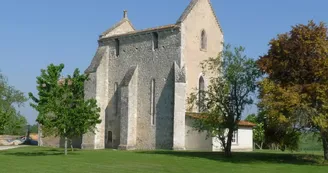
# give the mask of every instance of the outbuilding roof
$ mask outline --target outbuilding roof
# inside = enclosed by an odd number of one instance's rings
[[[197,119],[204,118],[206,118],[206,115],[199,113],[190,112],[186,112],[185,115],[186,116]],[[253,127],[257,125],[248,121],[242,120],[241,119],[238,123],[238,126],[247,127]]]

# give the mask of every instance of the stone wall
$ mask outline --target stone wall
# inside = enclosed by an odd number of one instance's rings
[[[84,86],[84,90],[85,98],[86,99],[96,98],[97,78],[96,73],[94,72],[89,74],[89,80],[85,82]],[[84,134],[82,138],[82,144],[81,148],[86,149],[94,149],[95,147],[95,134],[89,132],[85,134]]]
[[[38,142],[43,145],[39,145],[41,146],[48,147],[59,147],[63,148],[65,143],[65,142],[64,138],[60,137],[57,137],[52,136],[48,137],[43,137],[39,139],[42,140]],[[82,141],[82,137],[76,137],[71,140],[73,141],[69,140],[68,141],[68,147],[70,147],[72,142],[74,148],[81,148]]]
[[[97,86],[96,97],[102,110],[101,117],[104,123],[99,125],[97,134],[95,136],[95,143],[101,148],[104,142],[104,146],[117,148],[120,140],[120,121],[121,107],[117,107],[116,96],[121,94],[120,89],[125,75],[132,66],[138,66],[137,99],[137,113],[136,148],[139,149],[171,149],[173,145],[173,123],[174,101],[174,61],[179,66],[181,65],[180,56],[181,37],[179,28],[170,28],[156,31],[159,37],[158,42],[159,46],[158,49],[153,49],[153,32],[145,32],[138,34],[119,36],[120,46],[120,54],[116,57],[115,41],[115,37],[106,38],[99,41],[99,46],[108,48],[108,51],[104,51],[103,55],[95,73],[97,80]],[[150,103],[150,87],[152,79],[155,79],[155,124],[151,126]],[[115,90],[115,83],[119,85]],[[111,134],[111,141],[108,140],[110,135]],[[107,68],[107,72],[102,70]],[[90,64],[98,64],[93,62]],[[109,142],[112,144],[108,145]]]
[[[198,85],[200,76],[204,75],[201,68],[200,63],[210,57],[216,57],[222,49],[223,34],[219,25],[216,18],[215,13],[212,8],[209,0],[197,0],[199,1],[194,1],[195,3],[193,7],[186,11],[188,13],[185,18],[181,23],[182,43],[182,60],[185,64],[186,68],[187,98],[191,92],[195,92],[195,89],[198,89]],[[207,49],[201,49],[201,34],[204,29],[207,39]],[[205,82],[205,87],[207,87],[209,82],[210,75],[206,75],[208,76],[204,76]],[[188,111],[197,111],[197,109],[193,110]]]

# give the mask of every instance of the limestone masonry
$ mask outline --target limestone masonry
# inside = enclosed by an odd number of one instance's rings
[[[112,27],[100,35],[98,42],[99,46],[91,63],[85,72],[90,75],[90,79],[85,85],[85,98],[95,98],[100,106],[102,123],[97,125],[96,134],[89,133],[82,136],[82,148],[91,149],[116,148],[125,150],[140,149],[166,149],[185,150],[187,145],[185,141],[194,142],[186,139],[187,134],[186,119],[186,98],[195,89],[206,89],[208,77],[203,75],[199,63],[210,57],[216,57],[222,49],[223,35],[221,27],[209,0],[192,0],[189,5],[175,24],[163,26],[142,30],[136,30],[128,19],[127,11],[124,11],[123,19]]]

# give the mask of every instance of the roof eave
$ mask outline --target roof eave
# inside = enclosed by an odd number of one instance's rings
[[[178,25],[173,24],[171,25],[167,25],[154,28],[147,29],[136,31],[129,32],[121,34],[114,35],[107,37],[100,38],[99,41],[101,41],[111,39],[117,38],[125,36],[129,36],[134,35],[141,34],[149,32],[153,32],[166,30],[171,29],[175,29],[181,27]]]

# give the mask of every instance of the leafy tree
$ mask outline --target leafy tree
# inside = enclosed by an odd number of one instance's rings
[[[231,50],[231,45],[225,45],[223,51],[215,58],[210,58],[201,63],[205,75],[208,75],[210,79],[208,87],[206,91],[201,91],[205,103],[200,103],[196,96],[200,93],[194,92],[188,98],[189,110],[193,110],[195,105],[205,105],[205,110],[204,115],[196,121],[195,128],[201,131],[206,131],[210,133],[208,134],[219,138],[226,155],[231,157],[231,145],[233,134],[238,128],[238,122],[240,121],[242,113],[246,105],[252,104],[253,101],[251,95],[256,89],[256,81],[261,75],[261,74],[256,65],[255,61],[243,55],[244,49],[243,47],[238,47]]]
[[[260,69],[267,74],[267,78],[262,83],[263,92],[261,94],[263,108],[271,113],[268,114],[269,122],[274,125],[278,125],[287,127],[291,129],[300,129],[304,127],[319,130],[323,145],[325,160],[328,160],[328,41],[327,28],[324,23],[317,24],[311,20],[307,25],[300,24],[293,27],[289,33],[281,34],[276,38],[270,41],[270,48],[267,54],[261,57],[258,62]]]
[[[0,72],[0,134],[4,134],[4,133],[16,135],[14,134],[21,134],[20,130],[22,126],[26,125],[26,119],[22,116],[20,114],[16,109],[18,107],[23,106],[23,103],[28,100],[27,99],[22,92],[9,85],[5,76]]]
[[[27,129],[27,122],[26,118],[18,113],[17,112],[16,116],[10,116],[9,120],[4,132],[9,135],[26,135]]]
[[[267,79],[263,79],[260,83],[259,92],[260,92],[259,97],[261,100],[258,105],[261,113],[265,114],[265,140],[268,145],[272,145],[276,146],[282,150],[288,149],[293,150],[297,150],[298,148],[299,137],[300,135],[298,132],[301,127],[299,123],[302,122],[297,119],[296,118],[295,114],[302,115],[298,113],[302,111],[302,107],[297,107],[300,100],[300,98],[298,94],[290,90],[285,90],[281,88],[275,86],[273,82],[272,82]],[[303,117],[302,121],[305,120]]]
[[[30,129],[30,133],[38,133],[38,124],[35,124],[31,126]]]
[[[29,93],[30,98],[36,103],[30,105],[39,112],[39,114],[36,121],[42,125],[43,134],[48,135],[60,136],[65,138],[65,155],[67,155],[67,140],[80,135],[84,134],[89,131],[94,132],[97,124],[101,122],[99,118],[100,107],[98,107],[95,99],[84,100],[84,82],[88,80],[88,75],[82,74],[81,75],[78,69],[74,70],[73,76],[68,75],[66,78],[61,78],[61,73],[64,67],[63,63],[57,66],[50,64],[46,70],[42,69],[41,74],[37,79],[38,98]]]
[[[264,124],[263,119],[259,118],[258,116],[254,114],[251,114],[247,116],[245,120],[246,120],[255,124],[256,124],[255,128],[253,130],[253,139],[255,144],[258,148],[262,150],[265,140],[265,135]]]

